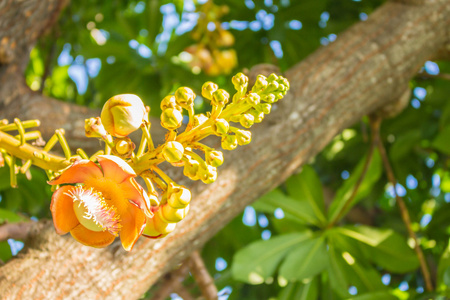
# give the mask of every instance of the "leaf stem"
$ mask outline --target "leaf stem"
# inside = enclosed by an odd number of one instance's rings
[[[403,199],[403,198],[398,195],[395,188],[397,183],[393,170],[391,166],[385,149],[380,137],[380,133],[381,117],[374,115],[369,116],[371,129],[374,141],[379,150],[387,177],[389,182],[392,184],[397,204],[398,204],[402,220],[406,226],[408,233],[409,237],[414,240],[414,251],[415,251],[420,263],[420,267],[424,278],[426,290],[428,291],[432,291],[434,290],[429,269],[425,260],[423,252],[421,248],[417,237],[415,233],[412,228],[409,212]]]

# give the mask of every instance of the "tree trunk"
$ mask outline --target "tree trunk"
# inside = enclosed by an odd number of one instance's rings
[[[192,183],[194,197],[188,217],[180,223],[175,231],[162,240],[140,239],[131,253],[124,252],[118,242],[105,249],[96,249],[82,246],[69,237],[59,237],[49,223],[42,221],[35,235],[28,242],[26,251],[0,268],[0,291],[4,299],[137,299],[163,274],[172,269],[191,252],[203,244],[255,199],[279,184],[315,155],[343,129],[351,125],[367,114],[398,100],[408,87],[409,79],[415,75],[425,61],[444,49],[450,41],[450,0],[434,1],[430,0],[411,3],[388,2],[372,14],[367,21],[358,23],[339,36],[335,42],[319,49],[304,61],[293,67],[285,74],[291,83],[291,89],[286,98],[274,107],[272,113],[262,123],[252,127],[253,139],[251,144],[226,154],[224,166],[220,167],[218,180],[210,185]],[[178,177],[179,182],[187,183]]]

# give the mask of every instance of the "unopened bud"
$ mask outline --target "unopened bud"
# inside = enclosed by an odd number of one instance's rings
[[[170,141],[168,142],[167,142],[162,151],[162,154],[166,161],[170,163],[174,163],[178,162],[182,159],[184,152],[184,148],[182,144],[176,141]]]
[[[174,223],[178,222],[185,218],[189,210],[189,206],[188,204],[185,208],[175,209],[170,206],[171,205],[166,204],[162,206],[160,210],[161,210],[162,217],[169,222]]]
[[[202,89],[202,96],[207,99],[210,100],[212,100],[213,94],[218,88],[218,85],[212,82],[207,82],[203,84]]]
[[[279,86],[278,82],[274,81],[270,82],[267,86],[267,90],[266,88],[265,92],[278,92],[279,90]]]
[[[232,82],[235,88],[235,89],[239,91],[242,87],[247,87],[248,83],[248,77],[242,73],[239,73],[232,77]]]
[[[266,88],[268,84],[268,83],[265,76],[263,75],[258,75],[256,79],[256,81],[252,89],[252,91],[256,92]]]
[[[262,122],[262,121],[264,118],[264,113],[261,111],[259,111],[255,109],[251,109],[247,112],[250,114],[254,117],[254,123],[258,123]]]
[[[241,116],[239,121],[242,126],[246,128],[250,128],[254,123],[255,121],[253,115],[247,113],[242,115]]]
[[[219,89],[213,93],[212,96],[211,104],[214,105],[220,106],[224,106],[228,103],[229,97],[229,96],[228,92],[222,89]]]
[[[203,183],[208,184],[213,183],[217,178],[217,168],[210,165],[206,165],[206,168],[202,167],[199,168],[199,174],[198,174]]]
[[[175,95],[176,101],[181,107],[186,108],[187,108],[193,105],[195,97],[196,97],[195,93],[190,88],[186,87],[181,87],[176,90]]]
[[[177,185],[173,183],[170,183],[167,190],[167,200],[170,206],[174,208],[184,208],[190,203],[191,199],[191,194],[190,190],[183,186]]]
[[[254,93],[250,93],[250,95],[249,93],[246,99],[248,103],[254,106],[258,105],[260,102],[260,96],[258,94]]]
[[[205,156],[206,163],[214,167],[218,167],[223,164],[224,158],[223,159],[223,154],[221,151],[213,150],[211,151],[206,151]]]
[[[216,119],[214,125],[213,124],[213,129],[217,134],[222,135],[227,134],[229,130],[229,123],[224,119]]]
[[[123,157],[130,157],[132,152],[135,148],[135,144],[132,142],[130,138],[126,137],[124,138],[116,138],[114,141],[114,147],[112,148],[113,154]]]
[[[183,174],[187,177],[192,180],[198,180],[199,178],[198,176],[199,162],[195,160],[191,159],[189,159],[189,161],[184,164]]]
[[[120,95],[116,95],[108,100],[103,107],[101,114],[101,120],[104,127],[110,134],[116,137],[125,137],[139,128],[143,122],[143,121],[147,119],[147,112],[142,101],[138,96],[131,94],[124,94]]]
[[[234,135],[226,135],[222,137],[221,143],[221,147],[226,150],[234,150],[237,146],[238,145],[236,136]]]
[[[176,223],[168,222],[164,218],[161,213],[161,209],[159,209],[155,214],[153,218],[154,228],[159,232],[162,234],[167,234],[172,232],[176,227]]]
[[[101,121],[100,117],[95,117],[97,118],[93,118],[85,119],[85,135],[88,137],[101,137],[106,135],[107,133]]]
[[[196,114],[198,115],[194,115],[194,122],[193,126],[195,127],[202,124],[208,120],[208,116],[207,118],[204,114]]]
[[[171,108],[175,109],[181,112],[182,110],[181,106],[177,104],[175,97],[176,96],[171,95],[167,95],[169,96],[164,97],[160,105],[162,111],[167,110],[165,109]]]
[[[278,81],[279,78],[275,73],[271,73],[267,79],[268,82],[273,82]]]
[[[161,125],[165,128],[170,130],[174,130],[180,127],[182,123],[183,117],[181,113],[177,110],[172,108],[168,108],[162,112],[160,119],[161,119]]]
[[[269,94],[265,95],[260,99],[266,102],[271,104],[276,102],[277,100],[277,99],[274,94]]]
[[[259,111],[263,112],[265,114],[269,114],[271,110],[271,105],[268,103],[261,103],[255,108]]]
[[[250,143],[251,141],[251,132],[246,130],[237,130],[236,135],[237,141],[239,145],[246,145]]]

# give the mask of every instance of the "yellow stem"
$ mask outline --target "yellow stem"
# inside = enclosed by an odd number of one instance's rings
[[[29,120],[21,122],[23,128],[25,129],[34,127],[38,127],[40,125],[40,121],[38,120]],[[1,125],[0,127],[0,131],[8,131],[17,130],[18,128],[16,124],[14,123],[12,123],[10,124]]]

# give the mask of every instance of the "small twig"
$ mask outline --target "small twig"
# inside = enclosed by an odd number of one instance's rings
[[[20,240],[24,240],[28,237],[30,233],[32,228],[36,225],[36,222],[21,222],[19,223],[6,223],[2,225],[0,225],[0,241],[4,241],[11,238],[13,239]]]
[[[203,296],[208,300],[214,300],[218,299],[218,292],[217,288],[214,283],[214,279],[211,277],[206,268],[202,258],[198,251],[193,251],[189,259],[188,263],[190,270],[196,281],[201,291]]]
[[[186,300],[191,300],[193,297],[189,298],[188,293],[182,285],[182,283],[189,271],[189,266],[186,260],[179,268],[165,275],[163,282],[158,290],[152,298],[152,300],[163,300],[167,298],[171,293],[175,292],[179,295]],[[179,293],[183,293],[183,296],[179,294]]]
[[[362,172],[354,186],[352,193],[345,203],[341,210],[340,210],[338,214],[327,226],[327,228],[331,228],[341,219],[343,215],[351,204],[356,196],[359,188],[363,181],[368,170],[373,157],[374,150],[375,146],[374,137],[373,134],[370,143],[370,145],[366,159],[364,163]]]
[[[442,73],[434,75],[423,72],[422,72],[417,75],[419,78],[426,79],[432,79],[437,78],[439,79],[450,80],[450,74],[444,73]]]
[[[374,137],[374,141],[378,147],[389,182],[392,184],[396,200],[398,204],[402,220],[405,224],[410,238],[414,239],[414,250],[419,260],[422,273],[424,278],[426,289],[428,291],[433,291],[433,285],[431,279],[430,273],[417,237],[411,226],[411,221],[409,213],[403,198],[398,195],[395,188],[397,183],[393,170],[391,166],[385,149],[380,137],[380,133],[381,117],[373,115],[369,117],[371,129],[372,133]]]

